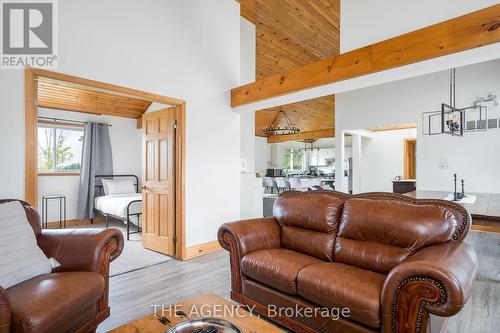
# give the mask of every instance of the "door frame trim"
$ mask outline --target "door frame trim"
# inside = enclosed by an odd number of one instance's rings
[[[175,211],[176,248],[175,257],[180,260],[185,259],[186,254],[185,239],[185,159],[186,149],[185,145],[186,139],[186,102],[183,100],[120,86],[69,75],[57,72],[34,68],[25,68],[25,178],[25,192],[24,199],[34,207],[38,206],[38,177],[37,126],[38,112],[37,99],[38,91],[37,87],[38,77],[46,78],[108,91],[112,93],[129,95],[140,99],[176,107],[177,113],[176,146],[175,185],[176,194]]]

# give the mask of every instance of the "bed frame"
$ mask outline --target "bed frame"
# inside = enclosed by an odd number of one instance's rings
[[[130,234],[133,234],[142,232],[142,229],[139,225],[139,219],[142,214],[142,210],[141,208],[141,212],[130,214],[130,206],[134,203],[138,203],[143,201],[141,200],[132,200],[127,206],[127,214],[126,218],[120,217],[112,214],[108,214],[101,211],[95,208],[93,209],[97,214],[105,217],[106,221],[106,229],[109,225],[109,217],[125,222],[127,226],[127,240],[130,240]],[[105,178],[112,178],[110,179],[119,178],[135,178],[135,184],[136,193],[140,193],[139,190],[139,178],[135,175],[95,175],[95,187],[94,198],[98,193],[98,197],[104,195],[102,181],[97,181],[98,179]],[[131,216],[136,216],[137,220],[137,231],[130,231],[130,224],[132,223],[130,219]],[[91,223],[93,223],[93,219],[91,219]]]

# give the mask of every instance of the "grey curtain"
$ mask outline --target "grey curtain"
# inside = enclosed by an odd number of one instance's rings
[[[109,175],[113,174],[112,152],[109,134],[107,125],[92,122],[88,122],[85,126],[82,159],[80,177],[77,212],[77,220],[88,219],[95,217],[94,211],[95,175]]]

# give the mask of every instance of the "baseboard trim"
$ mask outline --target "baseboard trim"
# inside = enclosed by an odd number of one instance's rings
[[[66,228],[70,228],[72,227],[86,225],[92,225],[90,220],[89,219],[81,220],[71,219],[66,221]],[[48,229],[58,229],[60,224],[59,221],[52,221],[47,223],[48,227]],[[99,216],[94,218],[94,224],[100,223],[104,223],[105,222],[105,218],[101,216]],[[61,222],[61,225],[64,229],[64,222]]]
[[[222,249],[222,248],[217,240],[214,241],[205,243],[204,243],[189,247],[186,248],[185,256],[182,260],[186,260],[201,256],[206,254],[215,252]]]
[[[487,225],[475,224],[473,222],[471,229],[473,231],[491,233],[500,233],[500,222],[498,226]]]

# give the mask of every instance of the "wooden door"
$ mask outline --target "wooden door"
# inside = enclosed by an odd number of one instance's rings
[[[409,138],[404,140],[404,179],[416,179],[416,138]]]
[[[161,110],[144,114],[142,118],[143,138],[142,142],[143,160],[142,194],[143,202],[142,216],[143,218],[142,239],[144,247],[171,256],[175,256],[175,138],[176,108],[168,108]]]

